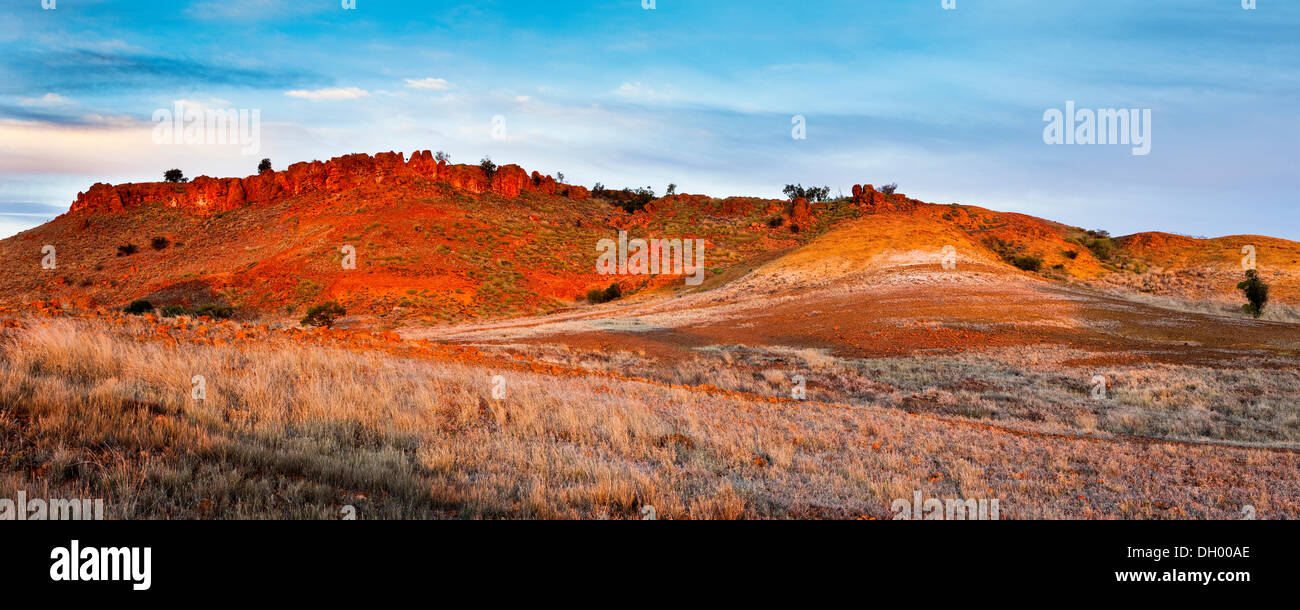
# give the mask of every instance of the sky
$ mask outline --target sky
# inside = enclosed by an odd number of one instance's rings
[[[679,192],[779,197],[785,184],[827,185],[835,195],[861,183],[895,183],[912,198],[1026,213],[1119,235],[1152,229],[1201,236],[1260,234],[1300,240],[1298,141],[1300,130],[1300,1],[1261,0],[1249,11],[1237,0],[953,0],[856,0],[852,1],[664,0],[472,2],[357,0],[351,10],[340,0],[43,0],[0,0],[0,236],[11,235],[56,217],[90,184],[156,181],[172,166],[191,176],[250,176],[263,156],[276,167],[357,152],[443,150],[457,163],[477,163],[483,156],[547,173],[562,172],[571,184],[664,188],[674,182]],[[1069,102],[1079,109],[1149,109],[1149,154],[1137,155],[1125,144],[1047,144],[1045,115]],[[155,116],[179,102],[189,108],[258,111],[258,144],[157,142]]]

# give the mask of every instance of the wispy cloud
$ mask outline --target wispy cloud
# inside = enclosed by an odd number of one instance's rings
[[[19,52],[5,60],[5,70],[11,73],[11,78],[0,79],[0,93],[32,95],[55,91],[92,91],[100,93],[137,90],[144,88],[211,86],[229,86],[263,88],[280,88],[325,79],[308,71],[296,69],[251,67],[219,62],[199,61],[184,58],[106,50],[73,49],[64,50]]]
[[[356,87],[348,87],[344,88],[327,88],[312,90],[292,90],[285,93],[286,96],[310,100],[311,101],[326,101],[355,99],[367,97],[371,94],[367,91]]]
[[[447,80],[440,78],[433,78],[415,79],[407,78],[405,81],[408,87],[419,89],[446,90],[452,86]]]

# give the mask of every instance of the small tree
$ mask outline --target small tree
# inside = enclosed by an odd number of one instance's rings
[[[879,187],[879,192],[886,194],[894,194],[897,188],[897,183],[892,183],[890,184]]]
[[[188,179],[183,176],[182,170],[173,168],[165,171],[164,174],[164,181],[171,183],[182,183],[187,182]]]
[[[674,183],[670,183],[666,190],[666,196],[671,196],[676,194],[677,185]]]
[[[563,183],[565,179],[565,176],[563,172],[557,172],[556,177],[556,181],[562,183]]]
[[[449,163],[451,158],[449,154],[448,154],[443,151],[437,151],[434,155],[434,161],[441,163]]]
[[[260,174],[272,171],[272,164],[270,158],[265,158],[261,160],[258,166],[258,173]]]
[[[338,318],[346,315],[346,309],[344,308],[335,301],[331,301],[312,306],[301,320],[302,325],[319,327],[320,326],[331,328]]]
[[[1252,269],[1246,271],[1246,279],[1238,284],[1237,288],[1243,291],[1249,302],[1242,308],[1244,312],[1252,315],[1256,318],[1260,317],[1268,300],[1269,285],[1260,279],[1256,270]]]
[[[489,180],[490,180],[499,167],[491,160],[489,156],[484,156],[480,162],[480,166],[483,170]]]

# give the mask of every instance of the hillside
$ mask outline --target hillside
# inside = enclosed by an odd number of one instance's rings
[[[510,164],[489,174],[478,166],[438,163],[427,151],[411,154],[349,155],[240,179],[200,177],[189,183],[97,184],[78,196],[67,215],[0,242],[0,254],[10,263],[0,283],[0,305],[85,310],[120,308],[132,300],[145,299],[157,306],[231,305],[245,318],[294,320],[311,304],[338,299],[354,317],[350,323],[417,326],[542,314],[578,305],[587,291],[616,283],[632,298],[693,290],[675,276],[603,276],[595,273],[596,243],[626,229],[630,237],[705,239],[706,291],[727,283],[766,291],[823,285],[900,264],[938,264],[943,246],[954,246],[960,271],[976,267],[995,273],[1098,284],[1178,298],[1236,300],[1241,241],[1257,244],[1259,265],[1273,286],[1275,303],[1295,302],[1300,284],[1300,243],[1254,236],[1202,240],[1162,234],[1141,234],[1118,238],[1029,216],[955,204],[935,205],[858,186],[851,198],[822,202],[675,195],[650,200],[640,211],[627,211],[628,192],[595,193]],[[57,269],[42,269],[42,246],[56,246]],[[356,248],[356,269],[343,269],[344,245]]]

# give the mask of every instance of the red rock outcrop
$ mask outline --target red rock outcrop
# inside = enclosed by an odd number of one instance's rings
[[[791,224],[803,227],[810,225],[813,219],[810,205],[806,198],[802,197],[796,197],[791,204],[789,214]]]
[[[915,209],[918,202],[907,197],[900,193],[892,193],[888,194],[877,191],[871,183],[866,185],[854,185],[853,190],[854,202],[866,212],[872,213],[909,212]]]
[[[318,161],[294,163],[283,171],[270,171],[244,178],[212,178],[201,176],[188,183],[136,183],[116,185],[97,183],[77,197],[70,211],[116,212],[149,202],[202,211],[220,211],[247,205],[265,203],[281,198],[319,191],[344,189],[369,181],[382,181],[394,176],[421,176],[445,182],[456,188],[478,194],[490,191],[508,197],[516,197],[522,192],[556,193],[567,194],[576,200],[590,197],[586,188],[559,184],[552,177],[528,172],[515,164],[498,168],[490,181],[482,168],[475,165],[450,165],[443,161],[435,161],[432,152],[426,150],[414,152],[406,161],[401,153],[353,154],[333,158],[325,162]]]
[[[495,193],[507,197],[516,197],[524,190],[531,185],[532,181],[525,170],[520,166],[512,164],[499,167],[493,174],[491,180],[491,190]]]

